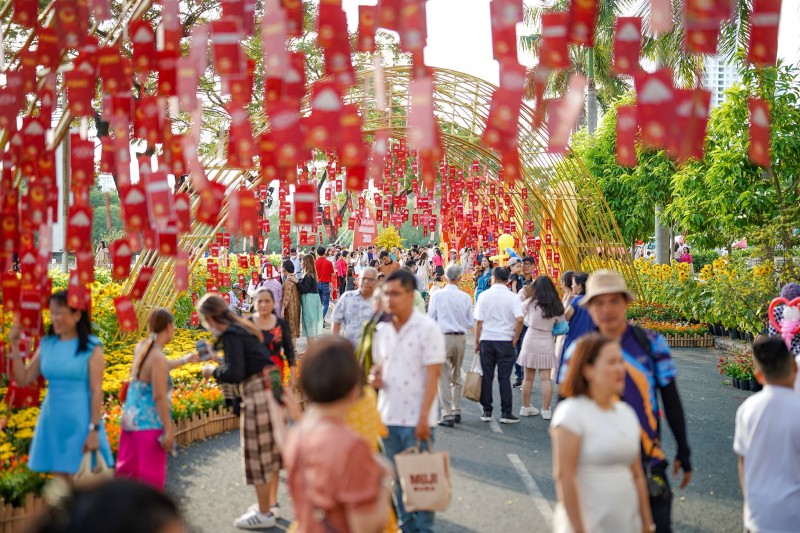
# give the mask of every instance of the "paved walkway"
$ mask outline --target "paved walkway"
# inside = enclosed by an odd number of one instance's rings
[[[524,530],[535,532],[551,532],[552,513],[555,503],[550,444],[546,422],[539,418],[525,419],[514,427],[479,421],[479,405],[466,401],[463,424],[453,429],[436,428],[436,448],[450,452],[453,472],[454,494],[449,511],[437,515],[436,530],[443,532],[488,532]],[[680,374],[678,382],[687,413],[690,443],[693,449],[694,479],[685,492],[676,491],[674,509],[675,532],[722,532],[741,531],[741,496],[738,486],[735,457],[732,451],[733,424],[736,407],[751,394],[725,386],[715,367],[720,351],[703,349],[675,349],[674,354]],[[238,434],[233,432],[194,445],[170,460],[167,487],[181,501],[194,533],[226,533],[236,531],[231,522],[255,500],[253,490],[243,484],[240,462]],[[278,494],[286,519],[281,520],[279,528],[287,529],[292,509],[283,483]],[[669,457],[674,457],[674,441],[666,426],[664,436]],[[518,411],[520,392],[514,391],[514,407]],[[534,390],[534,405],[538,405],[538,390]],[[496,403],[500,397],[495,389]]]

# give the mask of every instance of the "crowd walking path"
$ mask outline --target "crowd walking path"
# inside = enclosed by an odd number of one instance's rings
[[[551,532],[552,515],[556,500],[552,472],[552,458],[547,422],[538,417],[522,419],[521,423],[512,426],[480,422],[480,405],[464,400],[463,405],[463,422],[454,429],[436,427],[434,448],[450,452],[454,487],[452,503],[447,512],[437,514],[436,530],[443,532],[489,532],[522,530],[533,532]],[[738,486],[736,460],[732,450],[735,410],[751,393],[725,386],[715,367],[721,352],[711,349],[675,349],[673,353],[679,371],[678,384],[686,410],[690,443],[692,447],[694,473],[692,482],[684,492],[676,490],[673,515],[675,532],[726,532],[742,530],[741,494]],[[167,488],[182,504],[194,533],[227,533],[236,531],[231,522],[255,501],[252,489],[244,485],[241,472],[238,432],[231,432],[187,448],[169,462]],[[282,482],[279,494],[283,517],[275,531],[288,529],[292,516],[286,488]],[[663,432],[668,456],[674,458],[674,441],[664,420]],[[465,371],[471,360],[470,338],[464,365]],[[514,390],[514,410],[519,411],[519,390]],[[538,405],[538,389],[533,393],[534,405]],[[499,405],[499,393],[495,389],[495,403]]]

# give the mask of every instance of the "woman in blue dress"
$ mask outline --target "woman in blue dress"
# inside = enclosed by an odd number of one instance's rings
[[[78,472],[84,452],[99,451],[108,466],[113,466],[113,457],[102,421],[104,357],[101,343],[91,332],[88,311],[72,309],[67,302],[67,291],[60,291],[51,295],[49,303],[51,327],[27,367],[24,363],[18,348],[22,329],[16,323],[8,336],[12,346],[13,373],[15,380],[22,386],[30,384],[41,375],[47,380],[47,393],[41,408],[30,449],[28,465],[32,471],[49,473],[69,479]]]

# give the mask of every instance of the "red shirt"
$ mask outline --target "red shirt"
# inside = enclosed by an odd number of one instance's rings
[[[333,264],[325,257],[319,257],[315,262],[315,266],[317,273],[317,281],[320,282],[331,283],[334,272]]]

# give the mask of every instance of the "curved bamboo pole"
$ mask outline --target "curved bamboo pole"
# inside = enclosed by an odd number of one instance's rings
[[[476,160],[490,168],[488,179],[503,193],[508,193],[515,210],[518,243],[524,238],[525,206],[529,209],[540,234],[544,232],[544,220],[549,217],[553,222],[551,234],[559,241],[560,269],[579,269],[582,261],[600,257],[599,253],[617,260],[632,289],[640,292],[640,285],[617,224],[596,183],[581,162],[570,153],[560,156],[546,153],[547,140],[541,131],[531,129],[534,110],[526,104],[522,105],[518,141],[523,177],[513,190],[499,179],[496,170],[502,165],[498,154],[480,144],[480,137],[486,125],[492,96],[496,87],[481,79],[451,70],[434,69],[434,104],[442,131],[443,144],[447,159],[466,169]],[[387,103],[391,103],[386,113],[368,112],[374,105],[374,94],[363,93],[364,79],[373,76],[371,69],[358,73],[353,90],[345,96],[346,103],[358,103],[364,117],[363,134],[386,132],[396,138],[406,137],[407,113],[395,109],[407,109],[411,67],[392,67],[384,70]],[[172,307],[179,296],[174,290],[174,261],[149,250],[139,256],[124,291],[129,291],[141,266],[154,266],[156,271],[146,294],[135,306],[141,325],[150,309],[160,306]],[[180,236],[180,248],[193,250],[189,264],[190,272],[226,221],[228,206],[224,203],[216,227],[200,224],[194,216],[191,233]],[[234,190],[244,182],[249,190],[258,187],[262,179],[259,173],[253,181],[245,179],[252,171],[226,170],[224,165],[213,164],[217,177],[227,173],[228,190]],[[255,132],[260,133],[267,128],[263,112],[252,117]],[[203,158],[204,167],[211,168],[216,149]],[[198,209],[199,199],[195,196],[192,200],[193,214]],[[528,200],[521,198],[522,187],[528,190]],[[548,268],[546,254],[542,253],[542,263]],[[303,100],[304,113],[308,111],[308,100]]]

